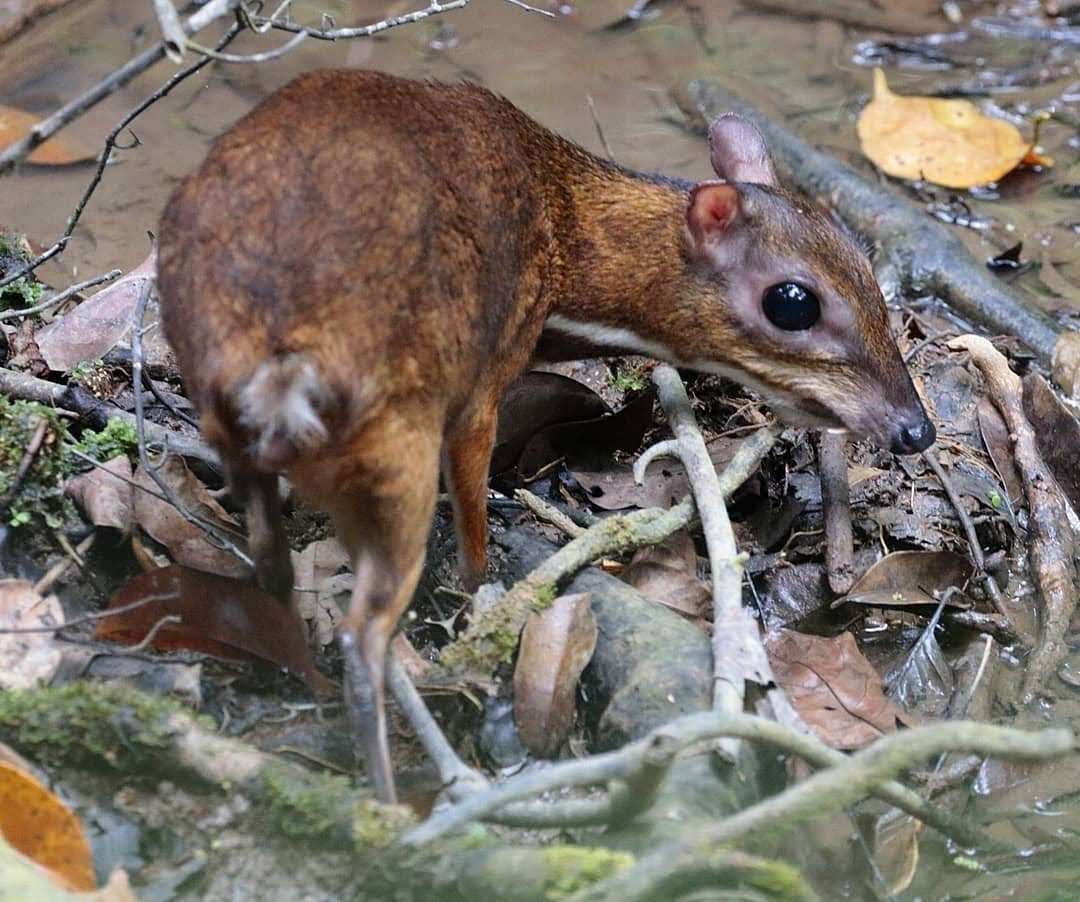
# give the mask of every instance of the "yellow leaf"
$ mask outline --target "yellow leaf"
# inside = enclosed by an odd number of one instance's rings
[[[95,158],[97,152],[78,145],[65,139],[53,137],[36,147],[27,158],[28,163],[39,165],[63,165],[87,161]],[[25,137],[39,121],[37,117],[20,109],[0,104],[0,147],[5,147]]]
[[[857,125],[862,150],[876,165],[888,174],[898,178],[921,179],[951,188],[966,188],[998,180],[1022,163],[1052,166],[1052,160],[1037,154],[1032,142],[1027,141],[1011,123],[984,115],[967,100],[895,95],[889,88],[882,69],[874,69],[874,98],[861,112]]]
[[[31,775],[7,762],[0,762],[0,832],[12,847],[48,870],[58,884],[69,891],[92,891],[96,885],[90,848],[78,818],[52,793]]]

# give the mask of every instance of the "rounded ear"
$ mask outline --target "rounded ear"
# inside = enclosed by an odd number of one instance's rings
[[[734,113],[728,113],[715,120],[709,128],[709,142],[712,165],[718,177],[732,181],[753,183],[776,187],[777,181],[764,139],[760,131],[748,120]]]
[[[704,182],[697,185],[691,190],[687,213],[687,225],[694,242],[699,248],[711,238],[718,237],[729,227],[739,214],[741,209],[739,193],[735,187],[727,183],[715,182]]]

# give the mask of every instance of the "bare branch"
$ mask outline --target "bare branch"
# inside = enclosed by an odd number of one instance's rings
[[[162,33],[165,52],[173,62],[178,63],[182,62],[186,39],[182,22],[171,0],[151,0],[152,5]]]
[[[122,273],[121,269],[115,269],[106,273],[73,285],[53,295],[36,305],[28,308],[4,311],[0,316],[0,321],[6,321],[23,318],[43,312],[59,305],[74,295],[85,290],[116,278]]]

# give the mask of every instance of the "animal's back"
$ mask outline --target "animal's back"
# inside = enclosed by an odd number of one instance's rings
[[[530,315],[516,302],[525,267],[542,254],[546,227],[539,195],[530,186],[530,121],[501,99],[478,87],[421,84],[371,72],[326,70],[301,76],[258,106],[215,142],[203,165],[178,188],[166,208],[161,225],[159,271],[164,327],[194,396],[206,410],[219,402],[219,393],[250,379],[264,361],[277,357],[310,360],[332,394],[372,403],[405,393],[425,393],[451,408],[463,402],[486,360]]]

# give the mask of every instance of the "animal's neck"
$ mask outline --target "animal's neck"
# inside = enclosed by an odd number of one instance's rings
[[[610,353],[634,351],[670,360],[676,356],[656,335],[655,318],[659,309],[676,300],[686,279],[684,239],[687,187],[679,183],[656,180],[606,165],[590,158],[584,167],[580,158],[566,168],[562,213],[557,224],[559,288],[547,321],[546,336],[553,330]]]

